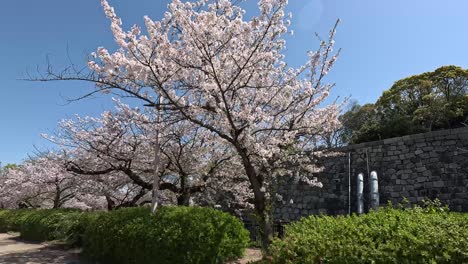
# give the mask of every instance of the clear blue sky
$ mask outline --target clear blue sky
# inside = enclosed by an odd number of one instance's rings
[[[464,0],[389,0],[385,1],[369,0],[290,0],[289,10],[294,13],[293,26],[296,35],[288,40],[288,60],[290,64],[298,64],[304,61],[306,51],[315,48],[317,44],[314,31],[324,36],[338,17],[342,20],[336,39],[337,46],[343,49],[342,54],[328,80],[337,84],[333,96],[351,96],[360,103],[373,102],[395,81],[407,76],[433,70],[442,65],[454,64],[468,69],[468,1]],[[53,66],[59,69],[68,64],[68,56],[76,65],[84,65],[86,56],[100,46],[115,47],[107,19],[103,15],[99,0],[66,1],[60,0],[17,0],[1,2],[0,9],[0,160],[3,164],[14,162],[18,163],[37,147],[43,149],[51,146],[40,137],[40,133],[53,131],[60,119],[72,117],[76,113],[83,115],[96,115],[112,106],[109,97],[103,96],[66,105],[66,98],[76,97],[92,89],[89,84],[65,82],[59,83],[37,83],[18,80],[27,76],[28,71],[34,74],[37,66],[44,67],[48,55]],[[110,0],[127,28],[136,23],[142,25],[142,15],[149,15],[155,19],[160,17],[169,0]],[[246,7],[250,10],[255,7],[255,0],[247,0]]]

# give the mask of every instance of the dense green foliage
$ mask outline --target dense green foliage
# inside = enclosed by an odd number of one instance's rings
[[[425,132],[442,129],[460,127],[468,123],[468,70],[455,66],[444,66],[433,71],[405,78],[396,82],[389,90],[385,91],[375,104],[367,104],[362,106],[354,105],[347,112],[340,117],[344,126],[343,141],[349,143],[358,143]]]
[[[20,210],[4,210],[0,211],[0,231],[5,232],[9,231],[20,232],[21,238],[31,241],[47,241],[58,240],[66,243],[71,246],[77,246],[81,244],[83,234],[92,217],[96,217],[97,213],[85,213],[77,210],[65,209],[57,209],[53,210],[45,209],[22,209]]]
[[[286,229],[286,237],[282,240],[276,239],[271,247],[274,263],[404,263],[468,263],[468,214],[450,213],[442,209],[430,208],[426,210],[421,208],[402,209],[387,208],[361,216],[342,216],[338,217],[324,216],[310,216],[290,225]]]
[[[85,255],[105,263],[221,263],[226,260],[238,258],[242,255],[249,242],[248,232],[244,228],[242,223],[234,217],[214,209],[195,207],[162,207],[156,215],[151,215],[148,208],[127,208],[109,212],[94,213],[63,209],[41,210],[28,209],[0,211],[0,232],[15,231],[20,232],[21,237],[27,240],[42,241],[59,240],[73,246],[82,246]]]
[[[229,215],[213,209],[192,207],[166,207],[160,209],[155,216],[150,215],[148,209],[142,208],[136,208],[120,210],[100,215],[86,231],[85,236],[84,250],[86,254],[107,263],[220,263],[228,259],[232,259],[242,256],[244,249],[248,246],[249,237],[241,222]]]
[[[18,165],[9,163],[4,166],[3,167],[0,161],[0,176],[2,176],[6,174],[8,170],[18,168]]]
[[[0,213],[0,232],[9,232],[7,231],[19,232],[20,226],[20,221],[24,215],[25,216],[32,211],[29,209],[22,209],[20,210],[1,210]]]

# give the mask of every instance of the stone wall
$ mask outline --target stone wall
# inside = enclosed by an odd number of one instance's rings
[[[358,173],[364,173],[364,185],[365,207],[368,211],[368,171],[377,171],[379,179],[380,204],[384,205],[390,201],[395,204],[401,202],[405,196],[411,203],[417,203],[426,198],[439,199],[454,211],[468,212],[468,128],[436,131],[422,134],[418,134],[349,146],[335,150],[337,155],[333,157],[323,158],[320,163],[324,170],[316,175],[323,184],[323,188],[310,187],[300,182],[292,180],[279,188],[279,192],[283,197],[283,201],[277,203],[274,210],[275,218],[286,221],[296,220],[303,216],[320,213],[334,215],[356,211],[356,180]]]

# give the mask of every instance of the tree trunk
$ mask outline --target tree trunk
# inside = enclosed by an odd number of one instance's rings
[[[178,206],[189,206],[190,204],[190,194],[188,193],[184,193],[180,194],[177,198],[177,202]]]
[[[53,209],[55,209],[59,208],[61,204],[60,205],[61,192],[60,188],[58,184],[56,184],[56,190],[54,199],[53,204]]]
[[[110,211],[114,209],[115,207],[115,202],[107,195],[105,196],[107,203],[107,207],[108,211]]]
[[[254,204],[258,222],[260,230],[262,252],[266,253],[268,248],[271,243],[273,234],[272,222],[271,220],[270,213],[267,209],[267,203],[266,192],[262,190],[263,179],[257,172],[253,166],[251,161],[249,157],[245,151],[240,147],[236,147],[236,148],[242,159],[243,165],[247,175],[251,184],[252,189],[254,193]]]
[[[271,243],[273,236],[273,229],[272,220],[270,216],[270,214],[267,210],[263,210],[263,212],[257,212],[259,215],[258,219],[259,223],[261,242],[262,252],[267,253],[268,248]]]
[[[151,214],[155,214],[158,207],[159,201],[159,196],[160,182],[159,184],[160,179],[159,175],[160,163],[160,144],[159,140],[160,134],[159,128],[158,126],[156,129],[156,135],[154,165],[154,172],[152,194],[152,199]],[[159,111],[158,109],[156,118],[157,124],[159,127],[160,116]],[[161,101],[161,97],[159,95],[158,97],[158,105],[159,105]]]

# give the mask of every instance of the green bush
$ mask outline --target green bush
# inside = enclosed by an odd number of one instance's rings
[[[71,246],[82,246],[85,255],[105,263],[219,263],[242,256],[243,252],[248,245],[249,237],[241,222],[227,214],[213,209],[194,207],[162,207],[156,215],[151,215],[148,208],[128,208],[109,212],[93,213],[67,209],[40,209],[0,210],[0,232],[17,231],[23,239],[33,241],[46,241],[57,240],[62,241]]]
[[[66,233],[66,238],[64,239],[67,244],[71,246],[77,246],[81,247],[85,239],[84,236],[87,229],[101,213],[95,212],[86,212],[79,214],[73,214],[68,217],[66,222],[62,224],[64,225],[63,230],[66,230],[65,235]]]
[[[20,226],[19,230],[22,238],[31,241],[46,241],[59,240],[71,246],[81,246],[82,237],[88,225],[93,217],[97,213],[86,213],[75,210],[65,209],[60,209],[58,210],[35,210],[34,213],[23,216],[20,222]]]
[[[80,246],[85,229],[88,225],[91,218],[96,216],[96,213],[86,213],[70,209],[23,209],[19,210],[0,210],[0,232],[20,232],[20,237],[26,240],[40,242],[45,241],[60,240],[71,246]]]
[[[273,263],[468,263],[468,214],[450,213],[444,210],[432,210],[433,206],[426,208],[401,209],[387,208],[361,216],[341,216],[337,217],[323,216],[310,216],[290,225],[286,229],[286,235],[283,240],[275,239],[271,247]]]
[[[31,209],[21,209],[17,210],[1,210],[0,213],[0,232],[19,232],[21,227],[22,220],[29,216],[31,214],[35,212],[35,210]]]
[[[160,264],[169,263],[219,263],[242,256],[244,250],[248,244],[249,238],[248,233],[243,227],[242,223],[232,216],[214,209],[194,207],[162,207],[156,215],[150,215],[149,208],[132,208],[122,209],[102,214],[95,218],[86,230],[83,246],[84,254],[106,263],[156,263]]]

